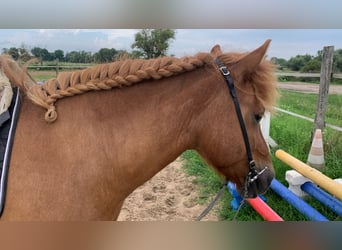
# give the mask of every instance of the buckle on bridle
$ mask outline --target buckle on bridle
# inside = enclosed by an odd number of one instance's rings
[[[249,183],[251,183],[257,180],[259,176],[265,172],[267,168],[267,166],[259,172],[255,171],[257,170],[253,171],[253,173],[250,172],[249,171],[249,176],[250,174],[251,173],[251,175],[249,178]]]
[[[253,167],[254,168],[251,168],[246,177],[245,183],[244,186],[244,190],[243,199],[246,199],[248,196],[248,190],[251,184],[258,179],[258,177],[266,171],[268,167],[267,166],[259,172],[255,169],[255,164],[253,159],[250,163],[250,164],[254,164]]]
[[[230,75],[230,71],[228,70],[226,66],[220,66],[219,69],[224,76],[226,76]]]
[[[249,166],[250,170],[255,171],[255,167],[256,165],[254,160],[252,160],[249,162]]]

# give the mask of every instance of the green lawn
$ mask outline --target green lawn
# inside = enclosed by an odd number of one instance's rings
[[[278,107],[282,108],[289,111],[302,115],[312,118],[314,118],[317,104],[317,94],[305,94],[296,92],[284,91],[280,91],[281,98],[279,100]],[[329,95],[327,108],[326,115],[326,121],[327,123],[342,127],[342,95]]]
[[[286,151],[302,161],[306,162],[311,145],[310,140],[313,123],[285,114],[278,112],[272,116],[270,135],[278,144],[280,148]],[[219,189],[221,185],[221,181],[210,168],[207,168],[195,151],[187,151],[182,156],[188,161],[184,166],[186,173],[197,176],[195,181],[199,184],[201,196],[200,197],[201,202],[209,202]],[[323,132],[323,136],[325,159],[326,167],[321,171],[331,178],[338,178],[342,177],[342,133],[326,127]],[[307,94],[285,91],[281,91],[281,95],[278,106],[289,111],[313,118],[316,107],[317,94]],[[265,195],[268,205],[274,209],[285,221],[297,221],[308,220],[305,216],[301,214],[289,204],[281,199],[270,189]],[[328,101],[328,110],[326,116],[326,122],[342,127],[342,95],[330,95]],[[230,203],[232,198],[228,192],[226,192],[220,204],[220,209],[219,214],[222,220],[231,220],[236,212],[232,210]],[[287,186],[285,179],[285,172],[291,169],[274,156],[275,149],[271,151],[273,162],[276,172],[276,178],[285,185]],[[342,218],[336,215],[316,200],[311,198],[306,201],[330,220],[342,220]],[[237,220],[244,221],[257,221],[264,220],[248,205],[237,215]]]

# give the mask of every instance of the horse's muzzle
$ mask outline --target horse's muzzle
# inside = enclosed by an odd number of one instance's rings
[[[260,171],[256,178],[249,180],[246,177],[246,180],[243,186],[237,190],[242,197],[247,198],[255,198],[260,194],[262,194],[266,192],[270,185],[274,177],[274,172],[273,168],[267,167],[268,168],[265,167],[263,172]]]

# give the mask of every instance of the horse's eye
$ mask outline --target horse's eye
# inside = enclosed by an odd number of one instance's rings
[[[260,114],[256,114],[255,116],[254,114],[254,119],[259,123],[263,117],[264,116]]]

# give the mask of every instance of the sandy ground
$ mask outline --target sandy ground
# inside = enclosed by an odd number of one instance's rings
[[[307,93],[319,93],[319,84],[310,84],[299,82],[286,82],[282,83],[279,83],[279,88],[282,89],[300,92]],[[330,85],[329,88],[329,94],[342,94],[342,85]]]
[[[197,189],[195,184],[193,184],[193,177],[188,177],[181,168],[182,168],[182,161],[179,159],[169,165],[147,182],[136,190],[126,199],[118,219],[120,221],[194,221],[206,207],[205,205],[200,205],[197,203],[198,195]],[[214,208],[202,221],[218,221]]]

